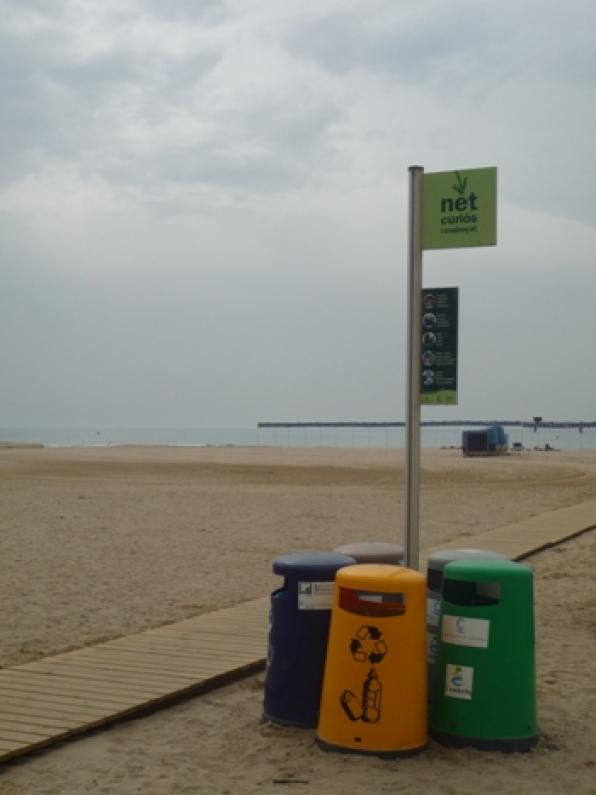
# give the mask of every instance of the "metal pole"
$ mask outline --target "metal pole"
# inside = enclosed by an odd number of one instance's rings
[[[405,516],[405,564],[410,568],[419,569],[420,448],[420,391],[421,369],[421,322],[422,260],[422,198],[424,170],[422,166],[409,166],[409,217],[408,240],[408,343],[406,439],[406,462],[405,477],[406,493]]]

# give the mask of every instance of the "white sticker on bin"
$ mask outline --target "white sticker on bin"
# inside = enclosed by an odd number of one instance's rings
[[[438,627],[440,622],[441,604],[440,598],[427,597],[427,623],[429,626]]]
[[[467,700],[472,700],[473,686],[473,678],[474,670],[472,667],[446,664],[445,696],[452,698]]]
[[[444,615],[443,618],[441,638],[443,642],[455,645],[467,646],[481,648],[488,648],[490,621],[485,619],[475,619],[458,616]]]
[[[298,584],[298,610],[331,610],[333,602],[334,586],[334,581],[305,582],[301,581]]]

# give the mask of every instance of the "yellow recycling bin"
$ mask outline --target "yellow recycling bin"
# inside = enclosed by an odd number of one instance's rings
[[[410,755],[423,750],[427,743],[426,606],[426,577],[417,571],[392,565],[372,564],[345,567],[337,571],[316,741],[325,750],[369,754],[391,758]]]

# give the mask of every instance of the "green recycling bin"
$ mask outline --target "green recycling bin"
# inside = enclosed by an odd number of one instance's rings
[[[533,575],[529,566],[508,561],[461,560],[444,567],[440,627],[436,661],[433,672],[430,718],[430,734],[441,743],[454,746],[470,746],[483,750],[528,751],[536,744],[538,737],[536,707]]]

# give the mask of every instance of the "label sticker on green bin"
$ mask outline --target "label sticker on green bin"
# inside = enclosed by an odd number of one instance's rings
[[[448,664],[446,666],[445,696],[453,698],[468,700],[472,700],[473,678],[474,671],[473,667]]]
[[[482,648],[488,648],[490,621],[486,619],[475,619],[458,616],[447,615],[443,617],[442,634],[442,641],[449,644]]]

